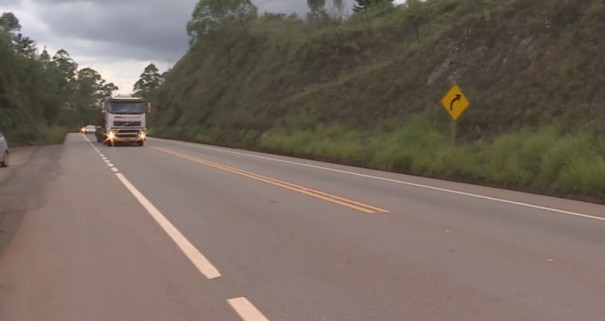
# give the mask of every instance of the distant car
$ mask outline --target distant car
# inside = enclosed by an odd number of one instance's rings
[[[8,167],[9,163],[9,149],[8,144],[5,137],[4,137],[2,133],[0,133],[0,167]]]
[[[96,131],[96,127],[93,125],[87,125],[85,128],[85,133],[95,133]]]

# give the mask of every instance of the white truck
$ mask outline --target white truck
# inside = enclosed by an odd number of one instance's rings
[[[135,144],[142,147],[147,136],[146,119],[146,113],[150,112],[151,107],[150,103],[146,103],[142,97],[126,96],[120,96],[118,95],[107,99],[101,102],[101,105],[97,113],[97,121],[96,136],[98,142],[113,146],[118,143],[122,143]]]

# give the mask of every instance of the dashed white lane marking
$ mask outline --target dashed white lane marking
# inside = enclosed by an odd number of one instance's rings
[[[249,300],[244,297],[239,297],[235,298],[229,299],[227,301],[236,312],[240,316],[242,320],[247,321],[269,321],[269,319],[262,314]]]
[[[197,268],[200,273],[210,279],[221,277],[221,275],[217,268],[177,229],[139,190],[121,173],[107,160],[104,161],[109,165],[114,172],[116,176],[120,181],[130,192],[175,243],[184,254],[193,264]],[[89,139],[85,137],[89,144],[94,147],[93,143]]]
[[[110,162],[109,162],[106,164],[110,167],[114,167],[114,164]]]
[[[570,211],[515,201],[494,197],[465,192],[410,182],[354,172],[299,162],[286,160],[263,156],[250,154],[218,148],[206,146],[201,147],[203,148],[228,153],[254,158],[262,159],[277,162],[300,166],[323,170],[333,172],[378,180],[388,182],[425,189],[431,190],[491,201],[524,207],[561,214],[585,218],[602,221],[605,221],[605,217],[596,216]]]
[[[216,269],[204,255],[194,246],[190,242],[146,197],[132,184],[125,177],[122,173],[115,173],[117,177],[122,183],[133,195],[156,221],[160,226],[176,244],[190,261],[194,264],[201,274],[205,276],[209,279],[217,278],[221,276],[220,272]]]

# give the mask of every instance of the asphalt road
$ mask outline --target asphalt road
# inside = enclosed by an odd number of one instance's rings
[[[145,147],[107,147],[88,140],[81,134],[71,134],[63,146],[39,148],[9,172],[0,173],[0,227],[8,244],[0,260],[0,321],[142,320],[275,320],[389,320],[474,320],[570,320],[603,321],[605,314],[605,206],[283,157],[150,138]]]

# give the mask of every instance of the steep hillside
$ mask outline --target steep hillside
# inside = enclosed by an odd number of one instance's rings
[[[605,27],[605,4],[599,0],[519,0],[497,1],[428,0],[412,6],[357,15],[341,24],[327,23],[320,25],[288,17],[266,16],[254,20],[234,42],[221,46],[210,40],[197,42],[167,75],[167,81],[152,97],[158,107],[153,129],[157,135],[317,158],[410,173],[476,181],[564,194],[577,193],[605,198],[605,146],[603,122],[605,118],[605,43],[601,34]],[[449,119],[437,102],[454,81],[460,85],[473,104],[458,123],[459,143],[453,147],[449,138]],[[596,175],[604,179],[591,179]]]

